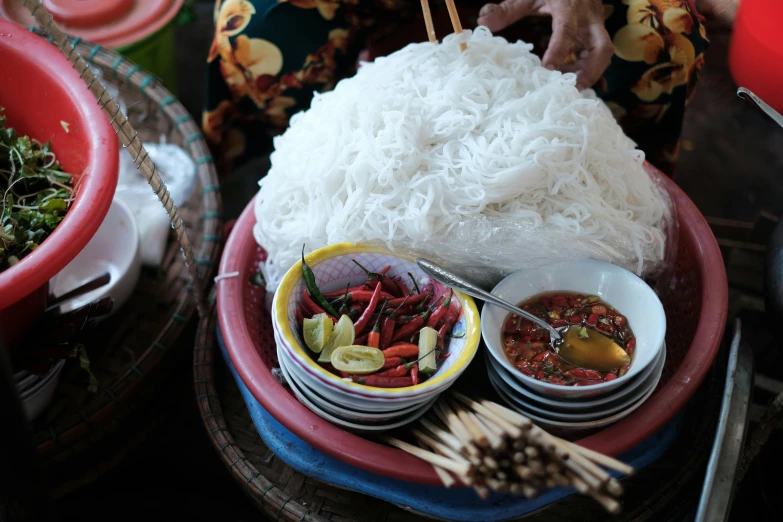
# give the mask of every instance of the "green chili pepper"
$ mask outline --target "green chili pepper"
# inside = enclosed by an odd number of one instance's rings
[[[311,268],[306,264],[304,256],[304,246],[303,244],[302,257],[302,265],[303,277],[308,291],[315,302],[320,306],[329,314],[337,318],[338,315],[324,297],[317,285],[314,274]]]

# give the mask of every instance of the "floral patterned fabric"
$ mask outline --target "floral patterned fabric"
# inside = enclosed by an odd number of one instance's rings
[[[202,124],[206,138],[215,151],[222,174],[255,153],[266,151],[263,142],[285,130],[291,115],[309,106],[313,92],[331,89],[338,80],[354,72],[357,55],[370,39],[392,27],[401,28],[420,12],[419,3],[400,0],[216,0],[214,13],[215,34],[208,58],[207,96]],[[685,107],[692,97],[708,44],[703,19],[696,10],[693,0],[604,0],[607,29],[614,43],[615,53],[610,66],[594,88],[609,107],[627,134],[636,141],[651,162],[669,175],[674,174]],[[516,24],[540,54],[545,48],[551,33],[550,21],[542,19],[527,19]]]

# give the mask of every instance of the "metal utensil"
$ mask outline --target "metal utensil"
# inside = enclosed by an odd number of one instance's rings
[[[783,116],[762,100],[751,91],[741,86],[737,91],[737,95],[742,98],[752,102],[765,113],[783,129]]]
[[[53,299],[47,306],[45,313],[55,309],[67,301],[80,296],[109,284],[111,278],[110,273],[106,272],[99,276],[64,294]]]
[[[525,318],[546,329],[550,332],[550,338],[554,344],[561,342],[563,338],[562,334],[556,329],[543,320],[530,313],[525,311],[486,291],[465,279],[455,274],[435,263],[426,259],[420,258],[416,260],[419,267],[428,275],[434,279],[447,286],[453,288],[466,294]]]

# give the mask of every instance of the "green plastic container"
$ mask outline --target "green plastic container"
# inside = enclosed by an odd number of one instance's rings
[[[123,55],[143,69],[159,78],[170,92],[176,96],[178,87],[174,54],[175,44],[175,25],[174,21],[152,35],[138,42],[129,45],[116,48],[117,52]]]

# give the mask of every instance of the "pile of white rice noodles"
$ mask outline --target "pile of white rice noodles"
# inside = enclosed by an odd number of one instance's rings
[[[274,290],[287,270],[300,258],[303,243],[309,251],[340,241],[382,243],[394,251],[426,255],[488,285],[510,271],[584,257],[610,261],[643,276],[658,271],[664,259],[667,233],[673,220],[670,198],[643,169],[643,153],[626,137],[606,106],[591,91],[577,92],[574,75],[546,70],[525,42],[510,43],[482,28],[445,38],[442,44],[417,43],[362,67],[354,77],[341,81],[333,91],[316,95],[311,108],[292,117],[289,129],[276,139],[269,174],[261,180],[255,207],[255,238],[270,254],[263,271],[269,288]],[[459,41],[468,41],[467,52],[459,51]]]

